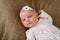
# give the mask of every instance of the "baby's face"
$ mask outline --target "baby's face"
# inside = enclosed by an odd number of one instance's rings
[[[38,17],[36,12],[32,11],[23,11],[25,12],[21,12],[20,15],[21,20],[23,24],[26,28],[30,28],[34,26],[34,24],[35,26],[38,21]]]

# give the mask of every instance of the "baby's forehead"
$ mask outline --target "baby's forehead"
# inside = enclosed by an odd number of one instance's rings
[[[26,11],[22,10],[24,11],[20,11],[20,14],[24,14],[28,13],[32,14],[33,12],[33,14],[37,12],[33,10]]]
[[[35,13],[32,11],[24,11],[19,14],[24,16],[27,15],[25,16],[30,15]]]

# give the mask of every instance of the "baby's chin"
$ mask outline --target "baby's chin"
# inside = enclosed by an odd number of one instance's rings
[[[32,25],[28,25],[24,27],[29,28],[33,27],[33,25]]]

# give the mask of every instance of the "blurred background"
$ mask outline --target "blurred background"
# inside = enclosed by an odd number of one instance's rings
[[[0,40],[25,40],[26,39],[25,30],[26,30],[22,24],[21,23],[19,16],[19,12],[23,6],[28,5],[33,8],[36,9],[37,12],[39,9],[42,9],[48,13],[48,14],[52,16],[53,20],[53,24],[57,26],[59,29],[60,27],[60,0],[0,0]]]

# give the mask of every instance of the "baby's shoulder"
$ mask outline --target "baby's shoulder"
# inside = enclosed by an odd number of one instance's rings
[[[27,33],[31,33],[36,32],[39,27],[34,27],[29,29],[25,32]]]
[[[32,33],[33,33],[44,30],[48,30],[49,28],[48,29],[47,25],[42,25],[42,24],[38,26],[36,26],[31,28],[26,31],[27,34]]]

